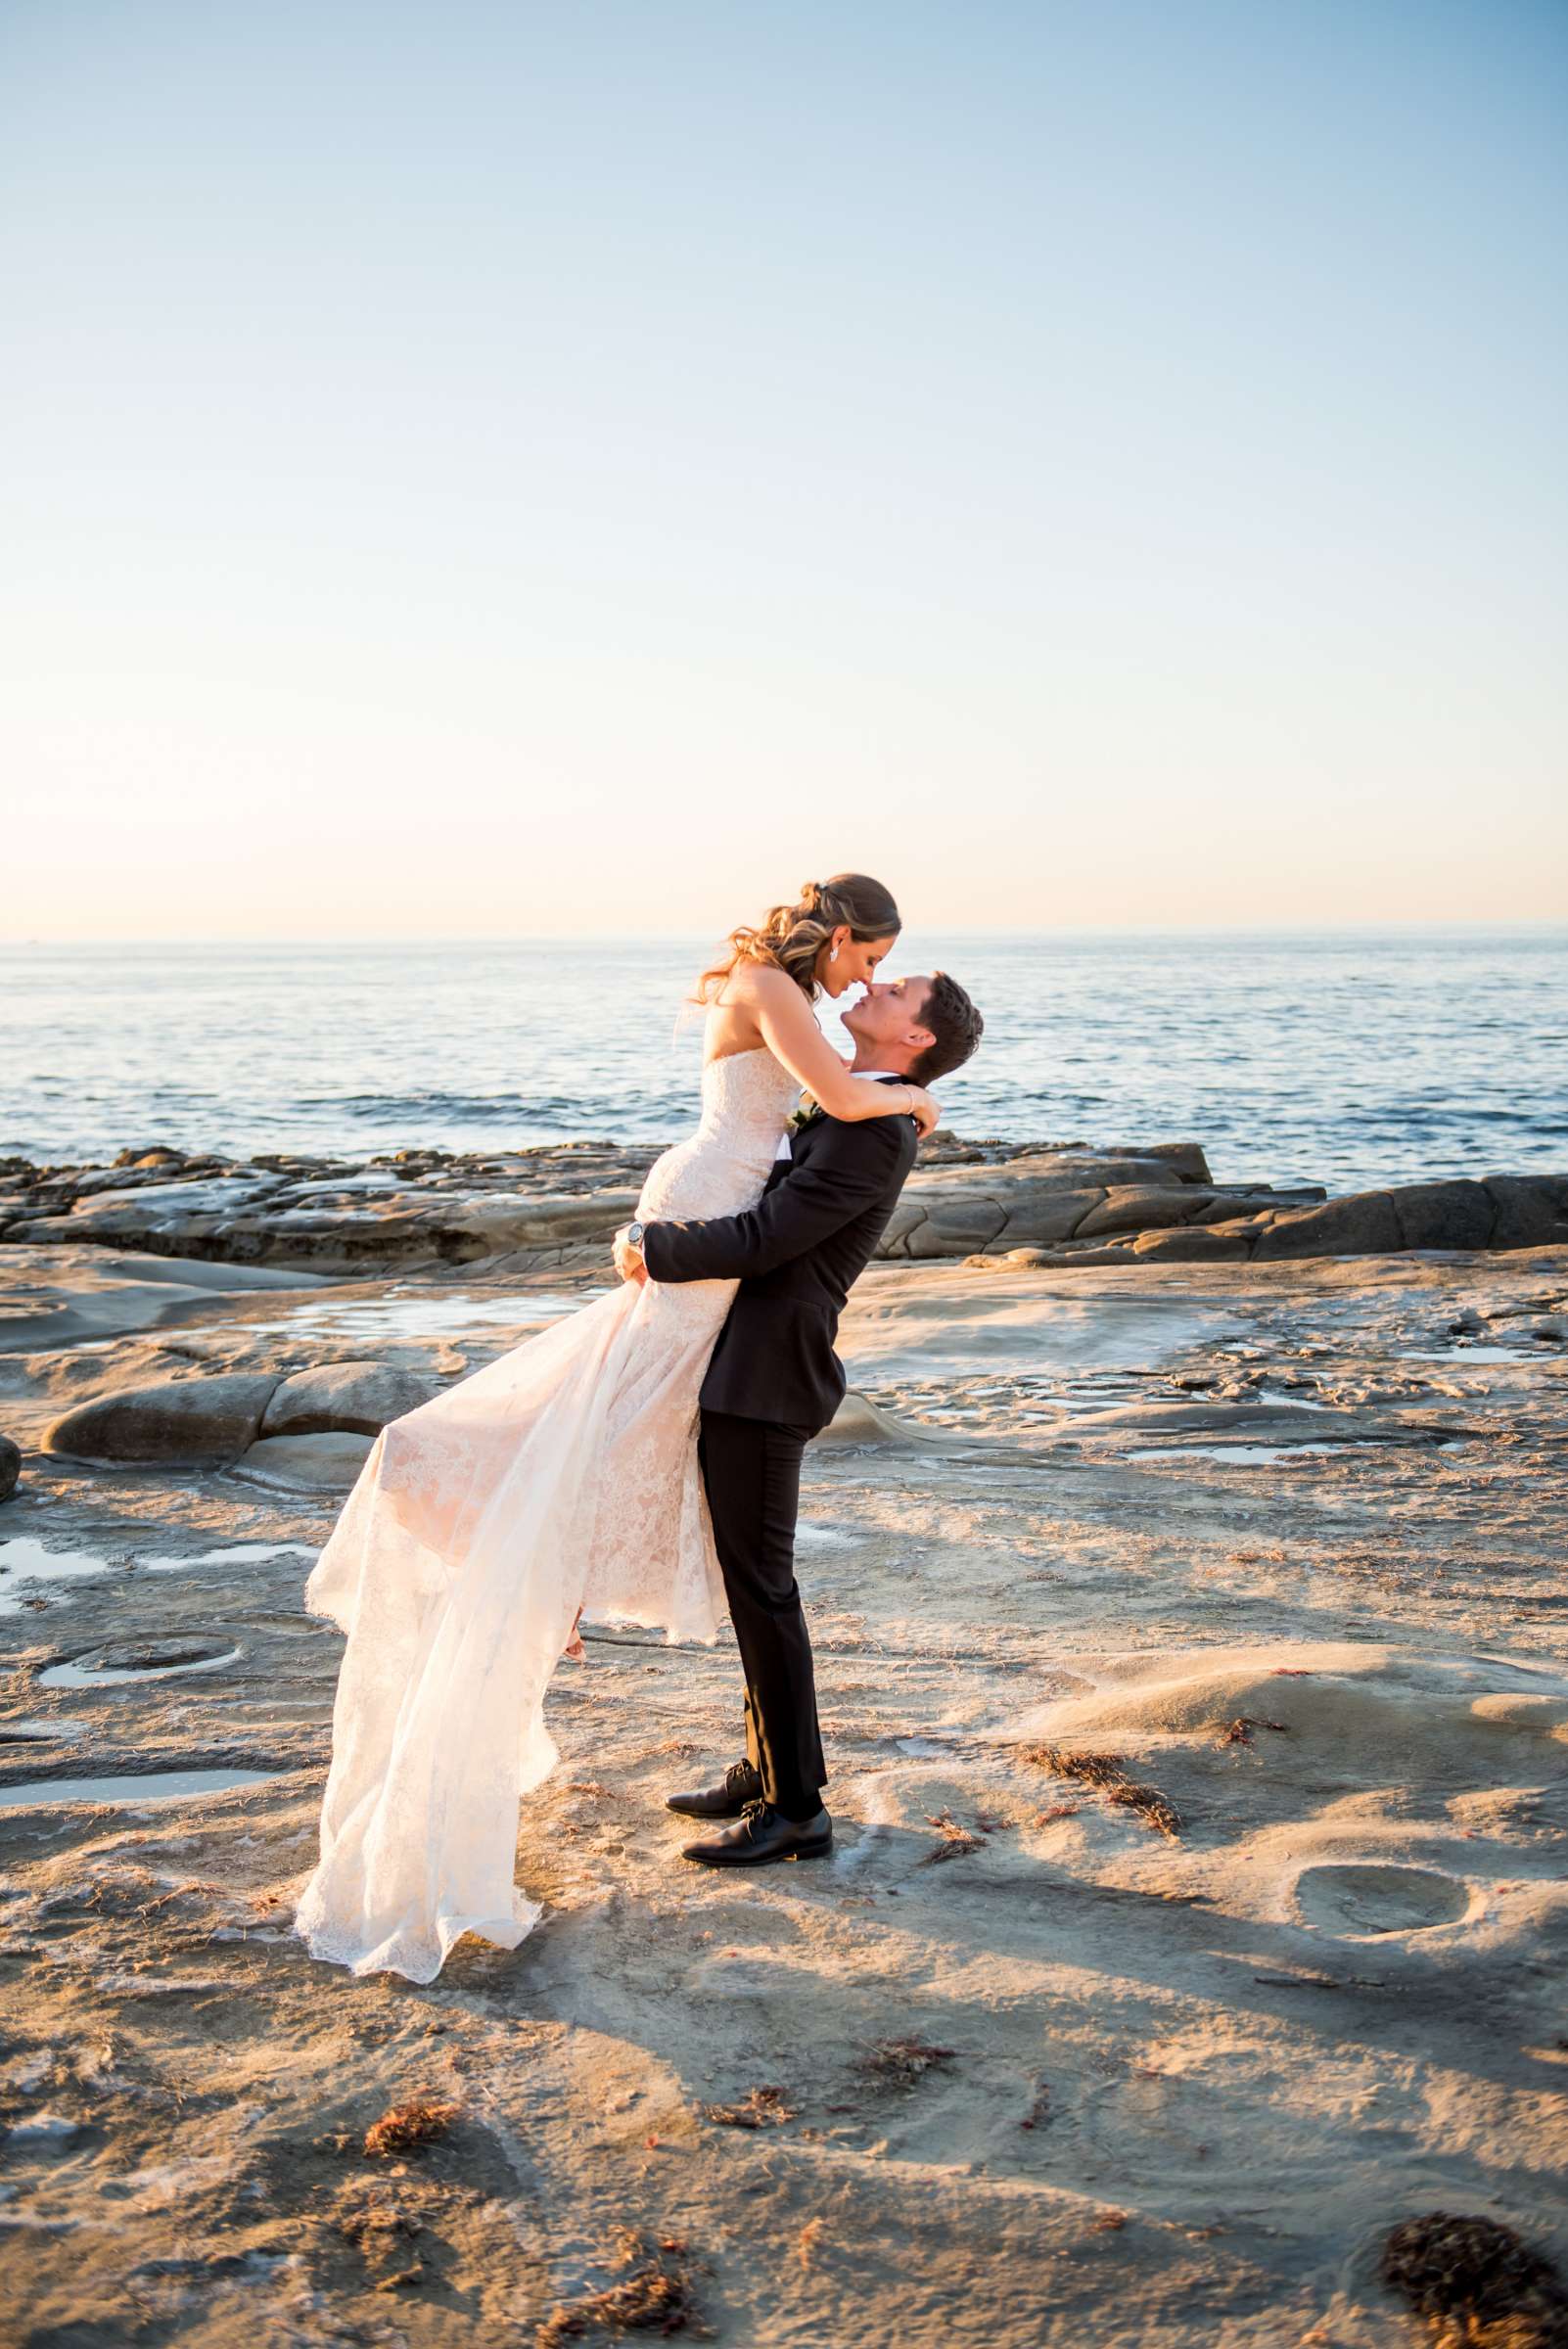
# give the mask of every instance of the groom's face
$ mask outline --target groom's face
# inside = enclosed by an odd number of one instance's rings
[[[915,976],[869,984],[863,996],[842,1015],[844,1025],[859,1046],[879,1047],[893,1062],[917,1055],[934,1040],[920,1018],[932,984],[928,976]]]

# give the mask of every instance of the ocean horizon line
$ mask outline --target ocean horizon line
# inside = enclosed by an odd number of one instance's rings
[[[360,952],[378,949],[612,946],[617,947],[691,945],[704,950],[726,934],[684,928],[664,930],[483,933],[173,933],[151,936],[68,936],[0,938],[0,952],[146,950],[206,947],[243,949],[339,948]],[[1054,944],[1079,941],[1232,939],[1252,944],[1314,939],[1489,937],[1568,938],[1568,912],[1555,916],[1446,920],[1396,918],[1262,925],[1239,923],[1109,924],[1066,923],[1034,927],[921,924],[922,933],[955,943]]]

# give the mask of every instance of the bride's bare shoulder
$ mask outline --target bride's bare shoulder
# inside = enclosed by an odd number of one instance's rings
[[[710,1010],[746,1013],[784,1001],[800,991],[785,973],[770,963],[737,963],[706,998]]]
[[[802,1001],[801,990],[785,971],[771,963],[754,963],[741,966],[732,975],[726,990],[726,1002],[754,1010],[761,1008],[776,1011]]]
[[[755,986],[755,966],[738,966],[723,974],[712,987],[706,997],[707,1008],[705,1061],[711,1061],[760,1046],[764,1040],[757,1021],[767,1000],[765,990],[760,994]]]

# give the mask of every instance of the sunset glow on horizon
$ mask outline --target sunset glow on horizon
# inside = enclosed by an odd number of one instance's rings
[[[1003,5],[728,12],[714,5],[398,9],[22,5],[0,26],[0,263],[9,327],[0,712],[7,888],[0,940],[709,936],[835,868],[877,872],[927,932],[1568,920],[1564,616],[1568,18],[1546,5],[1159,9]]]

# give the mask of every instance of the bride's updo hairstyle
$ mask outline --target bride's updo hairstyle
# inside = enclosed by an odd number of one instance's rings
[[[711,1002],[725,979],[742,963],[771,963],[786,972],[810,1000],[818,993],[814,973],[815,961],[835,929],[847,926],[857,944],[899,934],[902,922],[894,898],[882,884],[863,874],[843,873],[820,883],[805,883],[797,903],[773,905],[760,927],[738,927],[728,935],[728,956],[703,972],[698,984],[697,1001]]]

